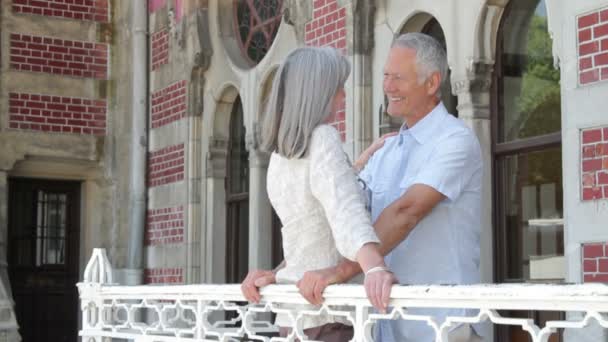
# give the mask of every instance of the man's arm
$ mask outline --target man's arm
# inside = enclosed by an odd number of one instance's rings
[[[429,186],[421,184],[414,184],[409,188],[407,192],[386,208],[381,213],[374,224],[375,231],[378,237],[381,241],[380,252],[384,255],[386,255],[407,237],[417,224],[421,220],[440,202],[446,197],[433,188]],[[346,260],[338,264],[335,268],[334,273],[340,277],[340,282],[347,281],[362,271],[357,264]]]
[[[387,254],[409,235],[419,221],[425,217],[445,196],[430,186],[419,184],[413,184],[407,192],[382,211],[374,225],[376,233],[381,242],[380,251],[383,256]],[[320,303],[322,293],[326,286],[333,284],[346,282],[359,273],[361,269],[357,263],[345,259],[336,266],[316,271],[306,272],[301,280],[297,284],[302,295],[311,303]]]

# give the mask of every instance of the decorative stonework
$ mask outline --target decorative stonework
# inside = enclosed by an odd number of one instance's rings
[[[180,243],[184,242],[185,229],[184,218],[184,208],[181,204],[180,206],[151,209],[147,210],[147,224],[145,238],[146,245],[159,245]]]
[[[109,49],[108,44],[80,41],[66,40],[57,38],[14,33],[10,34],[10,65],[11,69],[22,71],[47,73],[67,76],[103,79],[108,78],[108,61]]]
[[[149,152],[148,167],[148,186],[153,187],[181,181],[184,179],[185,166],[184,147],[184,143],[166,147],[156,151]]]
[[[109,0],[70,1],[60,0],[48,0],[44,1],[34,0],[13,0],[12,9],[14,13],[37,15],[60,18],[102,22],[109,22]]]
[[[585,201],[589,200],[608,199],[608,126],[586,129],[581,131],[581,199]]]
[[[608,282],[608,243],[601,242],[599,243],[590,243],[582,245],[583,282],[601,282],[605,283]]]
[[[82,98],[77,98],[40,94],[16,93],[9,93],[9,129],[57,133],[70,133],[101,136],[106,135],[106,101]]]
[[[579,85],[586,85],[602,81],[608,80],[608,7],[578,16],[577,19],[577,31],[579,81]]]
[[[162,89],[151,94],[151,126],[153,129],[163,126],[181,119],[185,117],[187,108],[186,94],[187,92],[185,79],[174,83]]]
[[[145,268],[144,271],[144,284],[184,284],[183,268]]]

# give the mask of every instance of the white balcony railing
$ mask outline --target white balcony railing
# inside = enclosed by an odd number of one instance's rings
[[[84,282],[78,284],[83,320],[80,334],[84,341],[104,342],[108,338],[122,338],[143,341],[238,341],[242,340],[281,341],[306,340],[300,325],[302,317],[323,313],[345,317],[353,324],[355,333],[354,341],[372,341],[372,327],[379,319],[397,319],[423,321],[435,331],[438,341],[447,341],[447,333],[454,325],[487,321],[498,324],[519,326],[530,334],[534,342],[546,342],[551,334],[560,328],[582,329],[594,320],[604,328],[608,327],[608,287],[601,284],[577,285],[540,285],[536,284],[453,286],[393,286],[390,304],[392,308],[388,314],[374,313],[366,297],[363,287],[358,285],[336,285],[328,287],[324,293],[325,302],[321,308],[308,311],[295,311],[281,304],[306,304],[295,287],[290,285],[276,285],[265,287],[262,291],[263,301],[259,304],[246,304],[238,285],[121,286],[111,284],[111,269],[104,250],[96,249],[86,269]],[[574,312],[562,320],[550,321],[543,327],[536,326],[533,320],[502,317],[498,310],[532,310]],[[479,315],[472,317],[449,317],[441,323],[432,317],[408,314],[407,307],[426,308],[468,308],[479,309]],[[297,327],[287,339],[274,338],[278,329],[269,322],[269,312],[288,314]]]

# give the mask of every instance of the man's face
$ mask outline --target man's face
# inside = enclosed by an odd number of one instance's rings
[[[395,46],[390,51],[384,69],[384,74],[383,89],[388,99],[388,104],[387,111],[390,115],[406,119],[422,116],[429,112],[434,106],[436,96],[426,80],[419,84],[418,74],[416,68],[415,51],[411,49]]]

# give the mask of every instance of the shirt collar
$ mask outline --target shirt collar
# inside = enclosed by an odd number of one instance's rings
[[[403,140],[403,135],[408,133],[420,144],[425,144],[428,140],[433,138],[435,129],[442,121],[447,113],[447,110],[441,101],[437,106],[420,120],[411,128],[407,127],[405,122],[401,127],[399,133],[401,143]]]

